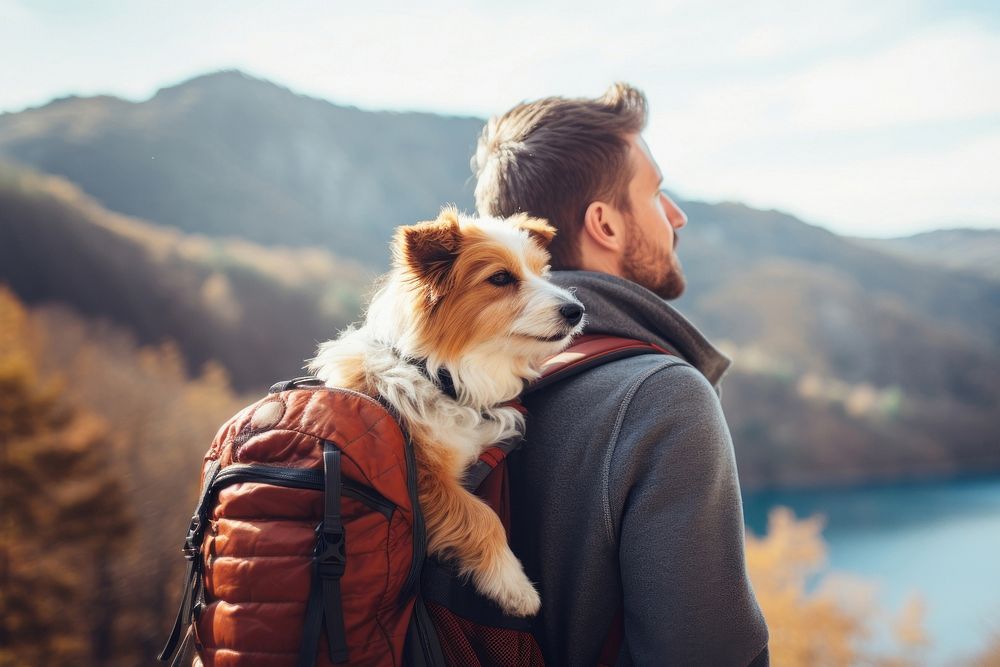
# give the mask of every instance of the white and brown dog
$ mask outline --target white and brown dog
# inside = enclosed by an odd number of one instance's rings
[[[471,577],[476,588],[514,616],[534,615],[540,607],[540,598],[507,543],[504,528],[495,513],[461,485],[462,474],[487,446],[520,436],[525,422],[519,410],[506,404],[522,392],[525,382],[538,378],[541,362],[565,348],[583,326],[583,307],[572,294],[546,280],[549,256],[545,248],[556,231],[543,221],[522,215],[504,219],[462,217],[453,209],[444,209],[437,220],[398,228],[393,244],[394,266],[372,299],[362,323],[343,332],[337,339],[322,344],[308,368],[329,386],[345,387],[385,399],[396,410],[412,437],[417,461],[419,498],[427,527],[428,553],[455,558],[462,573]]]

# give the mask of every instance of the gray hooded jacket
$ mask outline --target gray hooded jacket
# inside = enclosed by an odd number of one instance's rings
[[[717,394],[717,385],[730,364],[682,315],[647,289],[601,272],[554,272],[553,282],[574,289],[586,308],[586,333],[601,333],[650,341],[677,351],[683,356],[645,355],[610,362],[526,397],[528,427],[523,448],[509,459],[512,506],[512,545],[531,579],[538,583],[543,605],[533,630],[549,665],[595,665],[616,612],[624,611],[625,638],[618,655],[619,665],[767,665],[767,628],[745,573],[743,515],[732,442]]]

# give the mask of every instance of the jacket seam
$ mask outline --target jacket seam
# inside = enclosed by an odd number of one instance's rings
[[[654,374],[668,367],[679,365],[690,365],[686,362],[676,357],[669,357],[662,360],[661,363],[638,376],[629,388],[619,408],[606,452],[603,464],[603,478],[602,483],[603,489],[604,513],[606,536],[610,546],[615,547],[615,527],[611,509],[610,486],[610,475],[612,459],[616,450],[624,418],[635,394],[643,383]]]

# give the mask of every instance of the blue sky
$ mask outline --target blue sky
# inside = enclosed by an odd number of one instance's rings
[[[15,111],[64,95],[109,93],[140,101],[159,88],[211,70],[236,67],[310,95],[372,109],[421,110],[486,117],[519,101],[553,94],[594,96],[615,80],[629,81],[645,89],[653,110],[646,136],[672,190],[687,198],[742,201],[763,208],[779,208],[842,233],[875,236],[900,235],[937,227],[1000,227],[1000,2],[834,1],[821,2],[621,2],[612,10],[609,2],[424,2],[401,10],[386,2],[261,2],[222,0],[195,2],[0,0],[0,110]]]

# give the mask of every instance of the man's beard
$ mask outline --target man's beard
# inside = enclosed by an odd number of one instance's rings
[[[645,238],[636,234],[631,234],[627,237],[622,266],[623,277],[644,287],[664,299],[675,299],[683,294],[686,284],[680,261],[675,253],[668,253]],[[674,246],[678,245],[676,231],[674,237]],[[636,226],[632,225],[630,229],[634,230]]]

